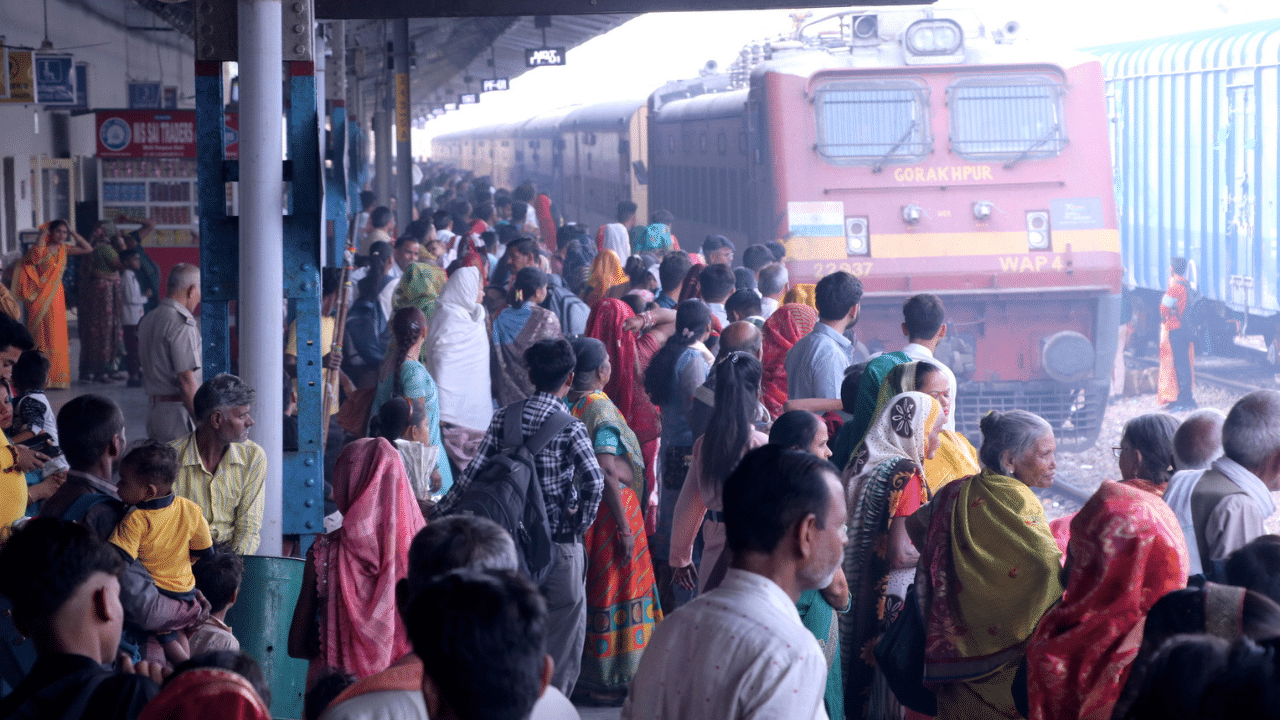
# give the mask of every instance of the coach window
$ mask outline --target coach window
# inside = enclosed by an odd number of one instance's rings
[[[1039,159],[1057,156],[1068,142],[1063,118],[1063,84],[1061,78],[1050,75],[986,75],[958,77],[948,88],[952,150],[967,160],[1003,160],[1009,167],[1025,159]]]
[[[864,164],[879,168],[885,163],[919,162],[932,151],[928,114],[928,89],[922,82],[906,79],[884,79],[880,80],[839,81],[823,84],[816,89],[814,100],[817,124],[817,152],[829,161],[841,164]]]

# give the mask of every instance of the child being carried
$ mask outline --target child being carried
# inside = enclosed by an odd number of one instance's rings
[[[110,542],[145,566],[162,595],[186,601],[195,597],[196,585],[191,563],[212,554],[212,542],[209,527],[199,507],[189,500],[174,495],[173,486],[179,468],[177,451],[166,444],[148,440],[141,443],[123,457],[119,465],[120,479],[117,488],[121,500],[131,508],[112,534]],[[169,662],[175,665],[188,659],[189,650],[184,633],[176,632],[158,636]]]

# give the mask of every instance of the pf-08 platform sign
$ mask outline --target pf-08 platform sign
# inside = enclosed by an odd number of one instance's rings
[[[196,157],[196,129],[195,110],[120,110],[115,111],[101,111],[96,113],[97,139],[97,153],[99,157],[114,158],[147,157]]]

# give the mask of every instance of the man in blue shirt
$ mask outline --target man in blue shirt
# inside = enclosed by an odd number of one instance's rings
[[[786,361],[789,400],[814,399],[839,400],[841,384],[846,370],[852,363],[853,345],[843,332],[857,320],[863,288],[859,279],[846,272],[838,272],[825,276],[816,285],[815,298],[820,321],[809,334],[802,338],[787,352]]]

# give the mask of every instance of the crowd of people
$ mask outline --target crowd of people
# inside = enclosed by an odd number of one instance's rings
[[[326,531],[309,546],[288,639],[288,655],[308,661],[307,718],[577,718],[572,703],[620,706],[623,718],[1165,718],[1274,717],[1280,614],[1280,540],[1263,529],[1280,482],[1280,392],[1255,391],[1229,411],[1133,417],[1118,440],[1114,473],[1075,515],[1050,522],[1033,490],[1054,483],[1056,446],[1050,423],[1025,410],[988,413],[978,448],[956,430],[957,378],[933,353],[948,331],[941,298],[919,293],[902,303],[903,349],[869,357],[855,335],[864,293],[857,277],[836,271],[812,285],[791,283],[781,242],[737,249],[721,235],[682,250],[673,215],[657,209],[643,225],[629,202],[595,232],[560,218],[553,200],[530,183],[509,192],[448,172],[428,181],[413,221],[401,230],[371,195],[353,221],[352,271],[324,271],[321,345],[334,380],[325,452]],[[85,242],[55,222],[20,267],[13,286],[28,315],[0,314],[0,540],[0,628],[19,640],[0,650],[0,716],[27,718],[269,718],[270,690],[226,622],[262,526],[266,454],[248,438],[255,392],[233,374],[202,378],[199,327],[200,270],[184,264],[142,286],[141,233],[119,256],[104,237]],[[133,337],[138,382],[150,398],[146,440],[127,443],[120,407],[97,393],[76,396],[55,413],[44,394],[67,365],[61,284],[48,276],[76,252],[91,257],[79,292],[141,302],[143,312],[95,319],[93,332]],[[112,379],[107,337],[80,361],[85,381]],[[285,369],[296,372],[297,334],[289,327]]]

